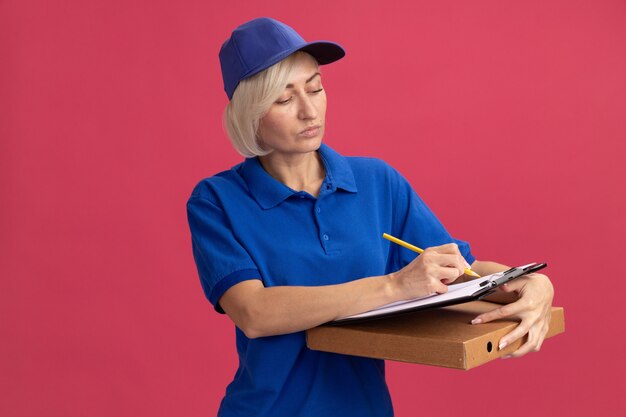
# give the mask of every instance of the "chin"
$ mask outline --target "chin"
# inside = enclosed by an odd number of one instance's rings
[[[320,147],[322,143],[322,138],[321,136],[318,138],[314,138],[308,139],[306,143],[303,144],[303,148],[306,148],[305,152],[310,152],[317,151]]]
[[[317,151],[320,147],[322,143],[323,139],[323,135],[321,135],[311,138],[299,138],[294,141],[287,146],[275,147],[272,149],[272,153],[285,155],[292,154],[292,155],[299,154],[304,154],[313,152]]]
[[[292,149],[284,149],[284,151],[303,152],[307,152],[316,151],[320,147],[323,140],[323,134],[314,137],[306,138],[299,137],[288,147]]]

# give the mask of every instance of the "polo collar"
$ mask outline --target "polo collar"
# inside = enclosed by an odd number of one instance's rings
[[[333,191],[338,188],[342,189],[346,191],[356,193],[357,189],[352,169],[346,158],[341,155],[326,145],[322,143],[318,151],[322,159],[326,173],[325,183],[331,186]]]
[[[246,159],[241,167],[241,174],[251,193],[259,205],[264,209],[269,209],[278,205],[288,198],[298,193],[271,176],[265,171],[257,157]],[[342,189],[346,191],[356,193],[357,189],[353,172],[347,160],[339,154],[323,143],[318,150],[326,172],[326,176],[323,185],[328,191],[334,191],[337,189]]]

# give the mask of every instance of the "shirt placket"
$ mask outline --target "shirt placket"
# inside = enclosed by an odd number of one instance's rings
[[[333,237],[333,232],[330,228],[330,222],[328,221],[330,213],[325,208],[325,203],[334,191],[334,188],[330,182],[325,181],[323,184],[318,197],[315,201],[313,208],[316,224],[318,229],[317,231],[320,244],[327,255],[331,255],[336,252]]]

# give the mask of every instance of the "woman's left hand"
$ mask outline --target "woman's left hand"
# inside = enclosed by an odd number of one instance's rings
[[[484,323],[508,317],[520,319],[521,323],[516,328],[501,339],[499,345],[500,351],[528,333],[528,340],[518,349],[513,353],[504,357],[520,357],[532,351],[539,351],[549,327],[554,290],[552,284],[547,276],[535,273],[524,276],[498,288],[503,292],[514,292],[519,296],[518,300],[478,316],[471,322],[475,324]]]

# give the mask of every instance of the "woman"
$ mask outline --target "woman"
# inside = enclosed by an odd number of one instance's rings
[[[394,415],[384,376],[384,361],[307,350],[304,330],[343,316],[355,314],[395,301],[448,291],[446,285],[459,279],[468,265],[481,276],[509,268],[503,265],[475,260],[467,243],[452,238],[403,177],[384,162],[370,158],[343,157],[322,143],[325,126],[326,98],[318,65],[339,60],[345,53],[339,45],[328,42],[306,43],[292,28],[272,19],[259,18],[238,27],[219,51],[225,89],[230,100],[225,115],[229,136],[235,148],[247,158],[243,163],[198,183],[189,200],[188,213],[195,259],[205,294],[219,312],[224,312],[235,322],[239,369],[227,390],[219,411],[220,416],[386,416]],[[508,316],[522,319],[520,325],[500,341],[501,348],[528,333],[529,340],[511,356],[520,356],[540,347],[548,328],[553,290],[549,279],[536,273],[513,282],[498,295],[500,301],[511,303],[476,318],[474,324]],[[380,238],[384,231],[428,249],[420,256]]]

